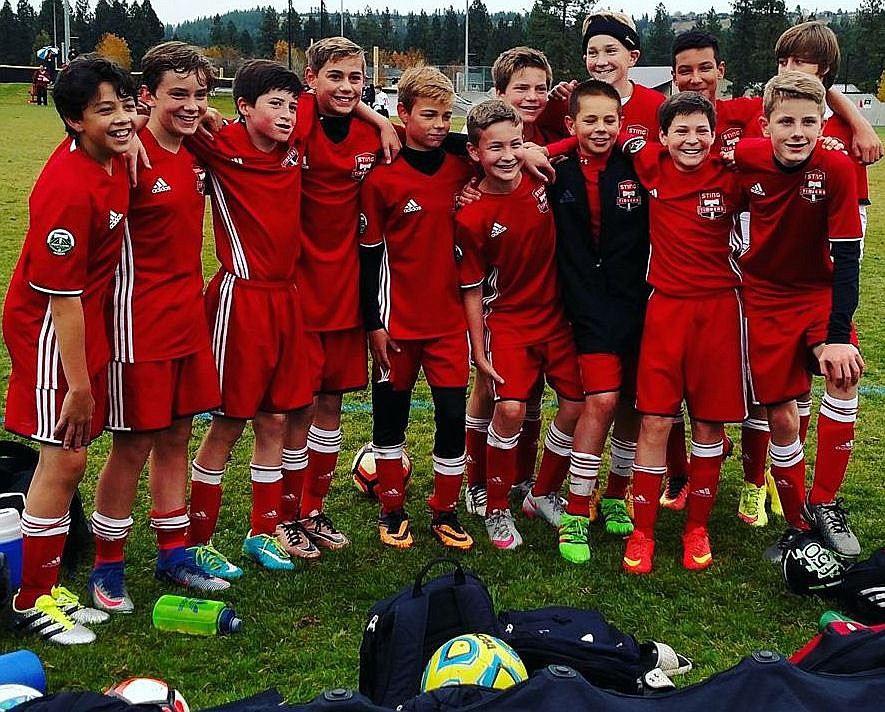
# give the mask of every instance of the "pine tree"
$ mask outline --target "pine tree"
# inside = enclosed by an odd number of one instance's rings
[[[249,58],[254,55],[254,42],[250,33],[244,28],[239,34],[237,46],[243,56]]]
[[[733,84],[732,89],[734,98],[743,96],[745,91],[753,82],[758,80],[754,75],[754,71],[751,63],[756,44],[757,20],[753,6],[752,0],[733,0],[732,22],[729,31],[726,59],[729,75]]]
[[[13,11],[10,0],[4,0],[0,13],[0,63],[11,64],[18,64],[17,38],[19,34],[18,25],[18,21]]]
[[[755,50],[751,56],[751,64],[754,80],[762,85],[777,72],[774,48],[779,37],[789,25],[786,16],[786,9],[784,0],[754,0],[753,4],[757,25],[755,40]]]
[[[486,6],[482,0],[473,0],[469,8],[469,48],[472,62],[481,65],[490,65],[497,55],[492,46],[493,26]]]
[[[262,21],[259,29],[259,33],[256,50],[259,56],[265,58],[273,58],[275,45],[280,36],[280,26],[279,17],[275,9],[269,6],[264,11]]]
[[[18,0],[16,12],[16,16],[18,24],[18,30],[21,35],[16,51],[17,59],[17,64],[22,64],[29,65],[34,63],[33,48],[37,31],[36,24],[36,14],[33,7],[28,0]]]
[[[77,0],[74,13],[71,19],[71,24],[72,34],[76,41],[72,40],[72,44],[80,53],[91,52],[94,48],[98,38],[95,34],[94,28],[95,20],[94,16],[90,9],[90,5],[89,0]]]
[[[459,18],[451,5],[445,12],[442,21],[441,48],[442,62],[445,64],[459,64],[463,63],[464,50],[463,23],[459,23]]]
[[[222,46],[224,43],[224,30],[220,15],[214,15],[210,29],[210,33],[209,37],[210,45],[218,47]]]
[[[655,9],[655,15],[651,22],[646,36],[642,44],[641,63],[647,66],[671,66],[671,50],[675,34],[672,29],[672,19],[669,15],[663,3],[659,3]]]

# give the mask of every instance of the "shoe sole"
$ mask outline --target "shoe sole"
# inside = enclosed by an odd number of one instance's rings
[[[397,539],[389,537],[386,538],[379,535],[379,539],[382,544],[391,548],[403,550],[411,548],[413,545],[413,539],[410,538],[406,539]]]
[[[560,547],[559,552],[562,559],[570,563],[577,565],[584,565],[589,563],[590,559],[589,552],[586,558],[573,558],[567,555],[563,551]]]
[[[708,555],[710,557],[703,562],[698,562],[695,557],[688,561],[683,560],[683,566],[686,570],[695,571],[701,571],[710,567],[713,563],[712,555]]]
[[[524,500],[521,510],[526,517],[530,519],[540,518],[541,519],[550,525],[557,528],[560,526],[560,522],[549,519],[541,510],[541,509],[531,504],[527,506]]]
[[[102,598],[100,592],[98,595],[94,589],[91,592],[94,605],[96,609],[112,614],[116,613],[127,614],[134,612],[134,605],[123,600],[116,602],[111,599],[106,600]]]
[[[622,560],[622,568],[624,572],[633,575],[643,575],[651,573],[652,569],[651,565],[646,567],[640,560],[634,565],[630,564],[626,558]]]
[[[464,540],[460,540],[454,539],[447,535],[439,533],[436,529],[431,528],[431,532],[434,538],[442,545],[448,548],[465,551],[468,551],[474,547],[474,540],[471,538]]]

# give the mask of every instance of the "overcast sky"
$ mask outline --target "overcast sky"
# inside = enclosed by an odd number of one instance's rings
[[[188,19],[220,13],[235,9],[244,9],[270,4],[283,11],[287,6],[287,2],[262,0],[190,0],[186,3],[179,0],[150,0],[161,22],[174,24]],[[431,11],[435,8],[444,8],[450,5],[463,8],[467,2],[459,3],[441,0],[433,0],[417,3],[413,0],[344,0],[345,12],[361,12],[367,5],[379,10],[389,6],[391,11],[405,13],[422,9]],[[712,6],[723,13],[732,7],[726,0],[663,0],[669,12],[707,11]],[[640,16],[645,13],[652,15],[658,0],[633,0],[627,2],[613,3],[599,2],[598,7],[610,6],[615,8],[628,7],[633,16]],[[490,12],[524,10],[529,9],[533,4],[532,0],[484,0]],[[855,9],[859,0],[816,0],[810,4],[800,3],[805,8],[817,10]],[[293,0],[293,10],[304,13],[319,4],[319,0]],[[337,12],[340,7],[340,0],[327,0],[327,12]],[[794,8],[797,0],[787,0],[787,7]]]

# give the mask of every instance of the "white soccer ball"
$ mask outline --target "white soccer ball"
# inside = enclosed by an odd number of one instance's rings
[[[113,686],[106,691],[106,695],[118,698],[132,704],[151,704],[159,706],[165,712],[190,712],[189,706],[181,694],[162,680],[150,678],[132,677]]]
[[[31,687],[19,684],[4,684],[0,686],[0,710],[10,710],[23,703],[44,696],[39,691]]]

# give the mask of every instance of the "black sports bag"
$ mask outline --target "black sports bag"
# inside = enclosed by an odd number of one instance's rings
[[[393,708],[418,693],[424,667],[437,648],[452,638],[465,633],[483,633],[498,635],[497,619],[491,597],[483,582],[454,560],[437,559],[427,564],[418,574],[413,585],[374,605],[369,614],[360,649],[359,690],[377,704]],[[441,563],[451,564],[455,570],[424,582],[425,577],[432,567]]]

